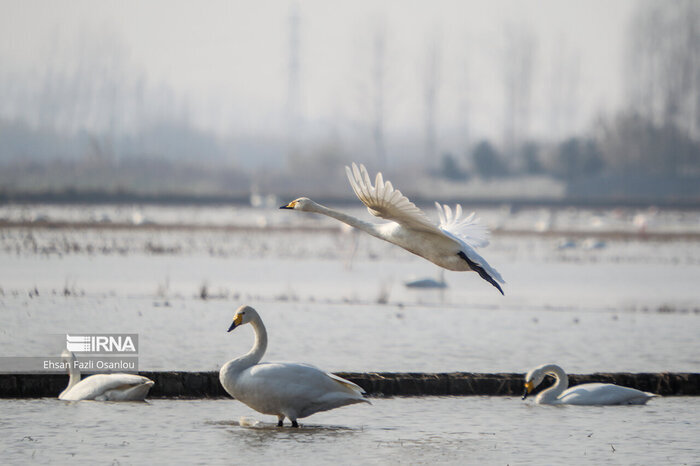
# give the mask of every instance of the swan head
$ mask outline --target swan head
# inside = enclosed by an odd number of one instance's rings
[[[72,352],[67,349],[64,349],[61,355],[62,360],[70,363],[75,360],[75,356]]]
[[[310,199],[306,197],[301,197],[290,202],[289,204],[281,206],[280,209],[287,209],[305,211],[315,211],[314,206],[317,204]]]
[[[546,374],[541,367],[539,367],[529,371],[525,376],[525,380],[524,391],[522,397],[523,400],[538,386],[542,383]]]
[[[249,306],[245,305],[239,307],[234,315],[233,320],[227,332],[233,331],[236,327],[246,324],[256,319],[259,319],[259,316],[256,310]]]

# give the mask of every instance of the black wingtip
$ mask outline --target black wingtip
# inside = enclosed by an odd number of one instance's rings
[[[498,290],[502,295],[503,297],[504,295],[504,293],[501,287],[497,282],[493,281],[494,282],[491,282]]]
[[[484,268],[476,263],[470,259],[468,257],[464,252],[460,251],[457,255],[466,261],[471,269],[479,274],[481,278],[482,278],[494,286],[504,297],[504,293],[499,283],[492,278],[485,270]]]
[[[480,276],[486,280],[499,290],[498,291],[504,296],[504,293],[499,283],[495,281],[492,277],[485,272],[485,270],[483,274],[479,271],[477,270]]]

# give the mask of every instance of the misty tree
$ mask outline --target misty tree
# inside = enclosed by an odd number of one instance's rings
[[[578,103],[578,96],[580,80],[580,55],[569,46],[566,40],[560,38],[554,45],[551,67],[549,73],[549,83],[547,91],[549,120],[548,129],[552,138],[558,140],[570,134],[575,125]]]
[[[469,47],[469,41],[464,46],[464,54],[462,60],[461,72],[459,78],[460,83],[459,112],[460,133],[462,142],[466,148],[471,146],[471,124],[470,115],[471,97],[470,93],[471,83],[470,74],[471,70],[470,67],[471,59]]]
[[[0,123],[6,144],[0,144],[0,160],[21,156],[45,159],[60,157],[81,160],[87,164],[113,166],[122,163],[125,157],[164,157],[180,160],[197,153],[208,157],[220,157],[222,153],[215,138],[198,130],[190,121],[191,109],[186,96],[178,96],[168,84],[149,82],[143,68],[130,59],[129,50],[120,35],[108,29],[100,31],[86,28],[66,36],[58,36],[44,54],[35,59],[40,64],[32,68],[14,70],[10,73],[0,71],[0,120],[6,120],[9,124]]]
[[[674,125],[694,139],[700,139],[700,2],[693,0],[678,0],[671,2],[660,0],[647,0],[639,4],[629,26],[625,80],[630,108],[657,126]]]
[[[612,121],[603,120],[599,126],[598,135],[604,160],[609,171],[620,173],[638,173],[650,175],[668,175],[675,176],[700,173],[700,142],[689,138],[685,131],[672,124],[660,126],[636,112],[619,113]]]
[[[531,142],[524,143],[521,150],[522,162],[522,169],[524,173],[532,175],[544,173],[544,168],[540,159],[540,148],[535,142],[529,141]]]
[[[531,30],[524,27],[508,26],[505,32],[505,46],[503,56],[503,79],[505,103],[504,110],[504,146],[506,155],[512,159],[517,156],[522,143],[527,137],[529,129],[531,99],[536,47],[536,39]]]
[[[604,164],[601,154],[595,141],[591,139],[583,139],[572,137],[558,145],[556,152],[556,157],[553,164],[552,171],[554,175],[568,181],[595,175],[602,171]]]
[[[441,159],[441,166],[439,171],[439,175],[443,178],[454,181],[462,181],[467,180],[468,176],[460,167],[455,157],[450,153],[443,153]]]
[[[475,172],[484,178],[502,177],[508,174],[508,170],[499,153],[488,141],[484,140],[477,144],[472,153],[472,164]]]
[[[607,166],[612,172],[670,176],[697,175],[700,170],[700,54],[700,2],[681,0],[670,2],[647,0],[638,4],[628,28],[626,66],[623,75],[627,92],[627,108],[612,119],[601,122],[599,139]]]

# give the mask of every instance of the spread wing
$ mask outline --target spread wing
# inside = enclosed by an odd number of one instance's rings
[[[448,205],[442,205],[436,202],[435,204],[437,208],[440,220],[439,228],[444,231],[450,233],[452,237],[457,237],[465,243],[473,248],[486,247],[489,243],[490,232],[486,226],[480,223],[474,212],[467,216],[462,216],[463,211],[461,205],[457,203],[454,213]]]
[[[440,233],[438,227],[414,204],[398,190],[394,188],[390,181],[384,182],[381,172],[377,173],[374,187],[366,169],[361,163],[358,167],[354,162],[351,168],[346,166],[346,172],[350,183],[356,195],[367,207],[371,214],[400,224],[411,229],[425,231],[433,233]]]

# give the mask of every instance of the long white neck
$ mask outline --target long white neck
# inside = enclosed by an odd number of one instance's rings
[[[266,329],[262,321],[258,317],[250,322],[250,324],[253,328],[255,333],[255,341],[250,351],[244,355],[226,364],[224,370],[229,373],[237,373],[260,362],[267,348],[268,339]]]
[[[81,374],[79,369],[76,364],[75,356],[71,353],[69,358],[64,356],[63,360],[67,365],[67,369],[69,376],[69,381],[67,386],[61,394],[68,392],[69,390],[79,382],[81,378]]]
[[[350,215],[326,207],[314,202],[312,205],[313,209],[309,209],[309,211],[319,213],[336,219],[346,224],[364,231],[373,236],[384,239],[381,235],[380,231],[375,224],[363,221]]]
[[[555,376],[555,384],[547,390],[545,390],[538,395],[537,400],[540,403],[550,403],[556,400],[568,387],[568,376],[562,368],[554,364],[550,364],[542,367],[542,371],[549,375]]]
[[[71,363],[69,370],[69,383],[68,387],[70,388],[71,387],[79,382],[81,378],[81,374],[79,368],[77,368],[75,364],[75,360],[72,360]]]

